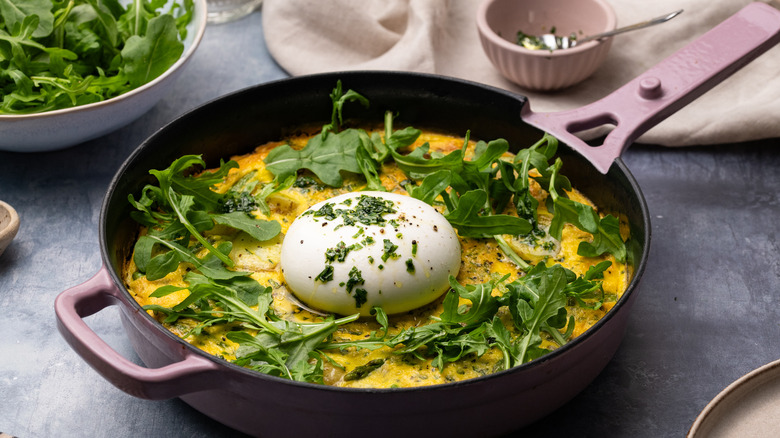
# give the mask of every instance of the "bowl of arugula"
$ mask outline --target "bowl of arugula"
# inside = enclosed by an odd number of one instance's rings
[[[50,0],[8,0],[0,5],[0,143],[0,150],[19,152],[41,152],[63,149],[99,137],[129,124],[154,106],[170,89],[198,46],[206,27],[206,0],[169,0],[163,3],[146,0],[99,2],[80,0],[65,2]]]

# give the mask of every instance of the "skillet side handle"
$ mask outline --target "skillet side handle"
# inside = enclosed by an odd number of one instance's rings
[[[601,100],[574,110],[551,113],[533,113],[527,104],[521,116],[525,122],[551,133],[586,157],[600,172],[606,173],[614,160],[639,136],[707,91],[778,43],[780,39],[780,11],[766,4],[756,2],[748,5],[720,24],[633,80]],[[612,124],[616,126],[607,136],[602,145],[590,146],[573,134],[589,129],[605,125]]]
[[[157,369],[146,368],[135,364],[118,353],[104,341],[84,322],[83,318],[112,305],[122,305],[117,295],[118,291],[112,280],[105,264],[98,273],[86,282],[62,292],[55,300],[55,309],[58,330],[72,348],[91,366],[107,380],[118,388],[136,397],[153,400],[169,399],[192,392],[212,388],[208,382],[216,382],[217,364],[185,351],[183,360]]]

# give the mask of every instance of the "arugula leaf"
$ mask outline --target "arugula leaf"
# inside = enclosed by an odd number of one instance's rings
[[[503,365],[503,369],[509,369],[519,364],[516,359],[519,355],[519,347],[513,341],[513,336],[503,322],[498,316],[494,316],[492,320],[486,325],[486,336],[494,341],[493,345],[501,350],[504,358]]]
[[[12,31],[17,24],[21,24],[25,18],[34,15],[38,17],[38,24],[32,34],[33,37],[38,38],[47,36],[52,32],[54,19],[52,12],[52,4],[51,0],[2,0],[0,3],[0,14],[7,28]]]
[[[109,47],[116,47],[118,43],[118,32],[116,20],[107,6],[104,5],[96,0],[86,0],[91,7],[95,14],[96,20],[98,24],[99,34],[103,35],[107,41]]]
[[[238,352],[237,364],[250,367],[259,371],[293,380],[321,383],[322,377],[321,356],[317,353],[339,326],[358,318],[354,316],[337,320],[327,320],[321,323],[299,324],[287,321],[281,321],[273,322],[274,330],[262,330],[254,336],[241,332],[233,332],[226,335],[230,340],[239,343],[241,347]],[[309,360],[314,360],[315,364],[309,364]]]
[[[330,95],[333,106],[331,118],[331,123],[323,126],[321,135],[324,139],[328,132],[333,131],[338,132],[343,121],[342,113],[344,104],[349,101],[358,101],[365,107],[369,107],[369,101],[365,97],[350,89],[345,95],[342,91],[342,84],[339,79],[336,86]]]
[[[244,272],[234,271],[223,268],[221,260],[211,252],[202,259],[197,258],[189,249],[174,242],[164,240],[157,237],[147,235],[139,238],[135,247],[134,260],[139,271],[145,273],[148,279],[152,281],[162,278],[177,269],[180,263],[189,263],[206,275],[219,279],[225,279],[248,274]],[[217,251],[221,254],[230,252],[233,243],[223,242]],[[153,251],[155,243],[170,250],[153,256]]]
[[[174,18],[170,15],[161,15],[149,20],[146,36],[134,35],[127,39],[121,53],[124,63],[124,71],[131,87],[136,88],[158,77],[179,59],[184,49],[184,45],[179,40],[179,35]]]
[[[375,158],[381,161],[385,159],[390,151],[398,151],[411,145],[418,139],[422,132],[421,130],[411,127],[406,127],[400,130],[393,130],[393,113],[390,111],[385,111],[385,134],[384,145],[385,143],[384,153],[380,158]]]
[[[332,320],[321,323],[315,324],[295,324],[284,320],[285,329],[280,338],[281,340],[280,349],[288,355],[286,363],[288,367],[294,367],[301,362],[307,362],[310,357],[310,353],[314,351],[329,337],[336,331],[338,325],[335,321]]]
[[[597,230],[594,234],[593,242],[580,242],[578,249],[578,254],[588,257],[596,257],[607,252],[615,255],[617,261],[621,262],[625,262],[626,256],[626,250],[625,245],[620,236],[619,222],[617,218],[611,215],[607,215],[600,219],[597,226]]]
[[[414,149],[410,154],[403,155],[392,148],[389,149],[396,164],[410,177],[414,179],[422,179],[431,174],[444,170],[450,171],[454,174],[459,173],[463,167],[463,155],[461,150],[456,150],[442,157],[436,158],[427,158],[430,154],[429,150],[430,146],[426,143]]]
[[[246,232],[258,241],[266,241],[271,239],[278,235],[281,231],[281,224],[277,221],[273,221],[257,220],[243,212],[234,212],[230,213],[212,215],[214,221],[220,224],[227,225]]]
[[[612,262],[607,260],[590,267],[584,276],[569,282],[565,289],[565,294],[570,297],[573,297],[581,307],[587,308],[595,310],[601,308],[604,298],[604,293],[601,282],[596,280],[603,279],[603,272],[612,265]],[[566,275],[573,276],[569,271]]]
[[[452,178],[452,172],[449,170],[443,169],[428,175],[424,178],[419,186],[407,185],[405,187],[410,196],[432,205],[437,197],[446,191],[446,190],[450,185]]]
[[[582,242],[578,248],[578,254],[588,257],[595,257],[608,252],[614,255],[617,261],[623,263],[626,258],[626,248],[620,233],[618,220],[614,216],[608,215],[601,219],[595,209],[588,205],[582,204],[560,195],[555,187],[555,181],[562,163],[559,157],[554,164],[550,184],[549,191],[554,207],[554,216],[550,225],[549,232],[555,238],[560,240],[563,227],[567,222],[584,231],[591,233],[594,237],[593,243]]]
[[[461,236],[485,238],[500,234],[525,234],[531,230],[530,224],[527,220],[508,215],[481,215],[480,213],[487,201],[488,195],[484,190],[471,190],[460,197],[457,208],[445,215],[446,219],[456,228]]]
[[[445,297],[443,305],[444,309],[437,322],[406,329],[387,341],[386,345],[395,348],[395,354],[412,354],[422,359],[429,355],[433,357],[432,366],[441,370],[446,363],[456,361],[468,354],[483,355],[490,347],[490,340],[486,337],[485,320],[492,318],[498,310],[499,302],[490,294],[496,283],[491,282],[480,285],[461,286],[450,276],[450,282],[453,288]],[[471,306],[465,309],[459,307],[459,296],[471,300]]]
[[[378,163],[371,157],[369,152],[363,147],[356,148],[355,158],[361,173],[363,174],[367,182],[365,189],[373,191],[388,191],[383,185],[380,178],[378,167]]]
[[[543,330],[551,333],[561,327],[560,322],[561,313],[565,317],[566,296],[563,291],[567,283],[565,269],[558,264],[546,269],[543,264],[539,264],[531,272],[506,286],[509,293],[505,296],[515,325],[519,329],[523,331],[523,336],[518,340],[513,342],[511,363],[516,364],[522,364],[536,356],[538,347],[542,340],[540,334]]]
[[[491,282],[474,285],[461,286],[452,275],[450,276],[449,282],[452,289],[446,297],[443,304],[444,308],[440,318],[443,323],[468,325],[482,322],[491,318],[497,311],[500,304],[498,300],[492,296],[492,292],[496,284],[505,280],[508,275],[502,279],[495,282]],[[458,297],[468,299],[472,304],[465,313],[461,313],[458,304]]]
[[[353,173],[361,173],[361,170],[355,158],[357,148],[361,146],[360,138],[356,130],[349,129],[336,134],[332,133],[324,138],[320,136],[312,137],[302,150],[294,150],[288,145],[284,145],[274,148],[264,160],[268,169],[278,178],[283,179],[291,175],[295,175],[298,170],[307,169],[313,172],[323,183],[333,187],[340,187],[343,181],[340,171],[345,171]]]
[[[536,169],[542,176],[546,176],[550,172],[546,171],[549,166],[548,161],[554,153],[557,148],[557,139],[545,132],[543,138],[529,148],[520,150],[516,155],[514,162],[517,167],[517,173],[518,177],[511,186],[515,193],[514,200],[516,210],[519,216],[525,218],[530,222],[534,229],[537,229],[538,223],[537,210],[538,202],[530,193],[530,174],[531,170]],[[536,150],[542,146],[547,146],[542,153]]]

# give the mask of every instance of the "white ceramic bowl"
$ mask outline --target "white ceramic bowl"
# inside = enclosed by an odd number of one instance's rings
[[[194,0],[195,8],[192,20],[189,24],[187,37],[184,41],[184,50],[180,59],[164,73],[150,82],[119,96],[100,102],[64,109],[26,115],[0,115],[0,150],[19,152],[37,152],[59,150],[99,137],[122,127],[137,119],[156,104],[161,98],[165,96],[181,73],[199,44],[205,31],[207,14],[206,0]]]
[[[477,25],[482,47],[490,60],[503,76],[523,87],[532,90],[547,91],[560,89],[579,83],[595,72],[605,59],[612,42],[612,38],[587,42],[569,49],[553,50],[529,50],[515,43],[518,30],[530,35],[541,35],[550,32],[554,28],[558,36],[576,35],[582,37],[615,29],[617,23],[616,14],[610,5],[604,0],[484,0],[478,9]]]

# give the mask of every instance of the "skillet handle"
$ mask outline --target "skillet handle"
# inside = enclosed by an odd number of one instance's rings
[[[217,364],[183,349],[183,359],[170,365],[155,369],[142,367],[128,360],[113,349],[104,341],[84,322],[83,318],[112,305],[122,305],[118,292],[105,265],[98,273],[86,282],[62,292],[55,300],[55,308],[58,330],[72,348],[91,366],[116,387],[136,397],[154,400],[170,399],[188,393],[211,388],[211,382],[216,382]]]
[[[524,106],[522,117],[525,122],[554,135],[586,157],[600,172],[606,173],[615,159],[639,136],[710,89],[766,51],[780,41],[780,11],[766,4],[756,2],[748,5],[720,24],[633,80],[601,100],[577,109],[552,113],[533,113],[528,105]],[[590,146],[573,134],[600,126],[610,124],[617,126],[607,135],[602,145]]]

